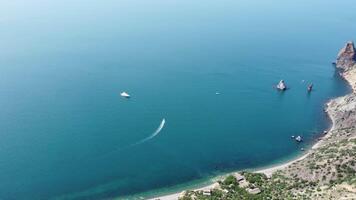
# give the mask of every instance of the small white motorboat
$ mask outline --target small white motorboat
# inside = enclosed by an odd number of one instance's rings
[[[302,142],[302,140],[303,140],[301,136],[298,136],[294,139],[298,142]]]
[[[120,96],[127,98],[130,98],[130,95],[128,93],[124,92],[120,93]]]

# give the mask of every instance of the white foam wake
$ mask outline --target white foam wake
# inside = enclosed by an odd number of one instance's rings
[[[134,144],[132,145],[138,145],[143,143],[149,140],[150,140],[159,134],[163,128],[165,124],[165,119],[163,118],[159,126],[151,135],[146,138],[143,139],[138,142],[137,142]]]

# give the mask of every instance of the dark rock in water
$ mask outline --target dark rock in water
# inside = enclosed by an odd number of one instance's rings
[[[356,64],[356,51],[354,45],[354,43],[350,41],[349,43],[348,41],[344,48],[341,49],[337,57],[336,63],[336,67],[345,70],[347,70]]]
[[[308,92],[311,92],[313,88],[313,84],[309,84],[307,88]]]
[[[276,87],[277,89],[283,91],[287,89],[287,87],[284,81],[285,80],[281,80]]]

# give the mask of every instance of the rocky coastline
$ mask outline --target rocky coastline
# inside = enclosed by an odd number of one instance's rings
[[[345,46],[341,49],[334,64],[341,76],[349,83],[352,88],[352,92],[347,95],[330,100],[327,104],[325,110],[329,116],[332,122],[332,127],[329,131],[325,132],[325,136],[318,142],[303,156],[290,162],[277,166],[255,172],[244,172],[232,174],[210,186],[180,193],[160,197],[154,199],[169,200],[174,200],[179,199],[183,200],[196,199],[356,199],[356,50],[353,42],[347,42]]]

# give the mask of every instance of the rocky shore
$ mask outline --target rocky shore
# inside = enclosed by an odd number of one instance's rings
[[[155,199],[167,200],[180,199],[184,200],[193,199],[356,199],[356,91],[356,51],[353,42],[349,42],[340,51],[334,64],[342,77],[352,86],[352,93],[345,96],[333,99],[327,103],[325,110],[331,118],[333,125],[332,127],[319,142],[302,157],[288,163],[278,166],[256,172],[242,172],[238,175],[232,174],[224,179],[210,186],[190,191],[185,191],[179,194],[175,194]]]

